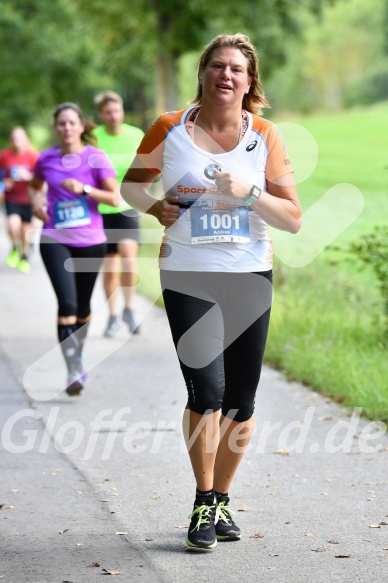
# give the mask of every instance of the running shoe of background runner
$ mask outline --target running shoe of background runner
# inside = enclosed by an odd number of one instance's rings
[[[117,316],[112,316],[112,314],[109,318],[107,326],[104,333],[104,336],[113,338],[116,337],[120,326],[119,321]]]
[[[15,247],[9,254],[6,259],[6,265],[10,268],[16,268],[18,265],[20,258],[18,250]]]
[[[129,308],[124,308],[124,310],[122,316],[123,321],[128,325],[129,330],[131,334],[139,334],[140,332],[140,326],[138,322],[136,320],[134,316],[133,310]]]
[[[18,271],[25,274],[29,273],[31,269],[30,265],[27,259],[23,258],[21,258],[17,266]]]
[[[80,372],[74,369],[69,372],[66,391],[69,396],[77,396],[80,394],[84,387],[80,374]]]

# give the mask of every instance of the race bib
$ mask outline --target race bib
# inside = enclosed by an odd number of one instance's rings
[[[84,197],[79,199],[54,202],[54,225],[56,229],[60,229],[72,227],[76,227],[86,225],[91,222],[88,205]]]
[[[14,165],[9,168],[9,170],[10,178],[15,181],[17,182],[22,181],[28,181],[30,176],[29,168],[27,166],[19,165]]]
[[[237,207],[230,209],[214,209],[207,206],[197,206],[193,205],[190,209],[191,217],[191,243],[196,244],[219,243],[250,243],[249,220],[249,208]]]

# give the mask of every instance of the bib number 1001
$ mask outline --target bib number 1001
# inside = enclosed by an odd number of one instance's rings
[[[234,224],[233,226],[237,231],[240,227],[239,215],[221,214],[211,214],[209,218],[209,214],[205,214],[200,217],[202,224],[203,229],[207,230],[209,227],[214,230],[223,229],[230,229],[232,226],[232,221]]]

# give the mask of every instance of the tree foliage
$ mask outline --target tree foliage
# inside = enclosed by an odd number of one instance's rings
[[[57,103],[66,100],[78,101],[89,112],[93,111],[92,98],[96,91],[109,88],[115,89],[123,95],[127,109],[144,125],[160,110],[176,108],[179,101],[177,74],[180,59],[188,52],[198,51],[217,34],[243,32],[249,35],[261,55],[261,67],[265,75],[281,62],[285,62],[291,37],[300,34],[297,11],[303,10],[317,12],[331,0],[241,0],[237,3],[233,0],[152,0],[132,0],[129,4],[123,0],[52,0],[48,3],[44,0],[3,0],[0,16],[2,79],[0,94],[2,105],[0,124],[3,137],[13,123],[27,124],[32,120],[47,119],[48,111]]]
[[[16,3],[11,0],[3,0],[0,15],[0,36],[2,40],[0,47],[1,73],[0,98],[2,105],[0,112],[0,125],[3,138],[14,123],[26,125],[33,119],[45,118],[56,103],[67,100],[74,100],[85,104],[90,103],[91,95],[105,74],[101,67],[101,54],[85,20],[79,20],[75,3],[67,0],[53,0],[49,3],[42,0],[20,0]]]
[[[287,62],[283,68],[276,71],[268,87],[274,95],[274,104],[280,109],[312,111],[319,109],[329,109],[338,110],[347,106],[370,103],[387,97],[388,77],[388,35],[386,27],[388,19],[388,1],[374,0],[339,0],[335,4],[326,6],[319,19],[303,11],[299,18],[301,35],[299,39],[294,38],[290,45]]]

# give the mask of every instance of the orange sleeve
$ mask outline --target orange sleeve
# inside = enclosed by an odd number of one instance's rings
[[[253,124],[253,128],[261,134],[266,142],[268,153],[265,172],[266,180],[270,182],[273,181],[283,175],[293,171],[285,143],[279,130],[275,124],[267,120],[263,120],[262,118],[256,118]]]
[[[162,169],[164,145],[165,139],[170,130],[175,126],[180,124],[182,114],[184,110],[181,110],[162,114],[151,126],[143,138],[137,151],[138,158],[144,166],[151,172],[157,174],[161,173]]]

